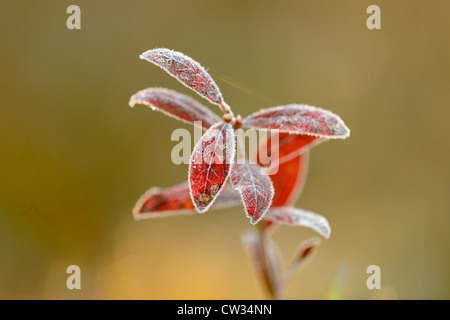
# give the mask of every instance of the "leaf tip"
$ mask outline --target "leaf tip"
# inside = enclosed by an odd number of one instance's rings
[[[129,107],[133,108],[137,102],[136,102],[134,94],[130,99],[128,103]]]
[[[250,223],[253,225],[255,225],[262,220],[263,216],[262,214],[261,217],[258,219],[254,219],[256,218],[247,214],[247,216],[250,220]]]
[[[345,133],[342,138],[342,139],[346,139],[350,137],[350,133],[351,133],[350,129],[344,124],[343,125],[345,132]]]
[[[269,211],[271,204],[271,202],[268,207],[264,210],[266,211],[261,212],[259,216],[251,215],[247,212],[247,209],[244,204],[244,208],[246,212],[246,216],[250,219],[250,223],[253,225],[255,225],[262,221],[262,220],[266,215]],[[272,194],[268,196],[273,198],[273,192]],[[272,200],[273,199],[269,200],[272,201]]]
[[[146,51],[139,55],[139,58],[143,60],[147,60],[148,61],[155,52],[159,50],[162,50],[162,48],[159,48],[155,49],[150,49]],[[167,50],[169,49],[164,49]]]
[[[210,206],[209,205],[203,206],[199,205],[196,203],[195,202],[195,207],[197,212],[200,214],[207,212]],[[213,204],[211,203],[210,203],[211,205]]]
[[[139,212],[135,212],[133,209],[132,215],[134,220],[137,221],[141,220],[141,218],[139,214]]]
[[[330,118],[326,120],[326,122],[328,126],[332,133],[332,134],[333,135],[328,138],[343,139],[347,139],[350,135],[350,130],[339,116],[330,111],[326,111],[330,116]]]
[[[341,139],[346,139],[350,137],[350,130],[345,124],[341,119],[339,125],[335,128],[332,129],[334,134],[334,138]]]
[[[140,216],[142,205],[143,204],[141,198],[140,198],[135,205],[132,210],[132,215],[134,220],[137,221],[141,220],[141,216]]]

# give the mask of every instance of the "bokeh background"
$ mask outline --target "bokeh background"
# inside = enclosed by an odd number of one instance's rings
[[[239,237],[243,231],[251,227],[241,207],[192,216],[134,221],[130,212],[138,197],[151,186],[170,186],[187,179],[187,166],[171,163],[171,132],[177,128],[193,128],[142,106],[128,108],[129,97],[138,90],[156,85],[171,88],[203,100],[158,68],[138,58],[139,54],[151,48],[166,47],[184,52],[208,68],[234,112],[246,115],[261,108],[295,102],[310,104],[335,111],[353,131],[349,140],[327,142],[312,150],[307,184],[296,206],[326,215],[332,227],[332,237],[323,243],[313,261],[295,278],[288,289],[287,299],[446,299],[450,298],[449,247],[450,181],[449,106],[450,98],[449,1],[121,1],[7,1],[0,2],[1,65],[0,84],[0,299],[261,299],[265,298]],[[274,235],[286,265],[299,242],[315,234],[306,228],[280,227]],[[380,265],[382,289],[376,292],[366,289],[367,265]],[[66,289],[66,268],[73,263],[81,267],[81,290]],[[71,3],[81,7],[81,30],[66,29],[67,8]],[[381,7],[381,30],[368,30],[366,8],[373,3]]]

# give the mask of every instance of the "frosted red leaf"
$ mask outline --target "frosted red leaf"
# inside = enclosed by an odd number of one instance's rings
[[[129,104],[132,107],[137,104],[143,104],[148,106],[155,110],[159,110],[167,115],[188,123],[192,123],[200,121],[203,128],[207,129],[214,124],[222,120],[214,113],[197,101],[186,95],[175,91],[163,88],[148,88],[138,92],[131,97]]]
[[[266,214],[265,219],[274,222],[281,224],[307,227],[317,232],[323,236],[328,239],[331,233],[331,229],[327,220],[324,216],[304,210],[296,208],[290,207],[274,207]]]
[[[270,177],[273,183],[275,193],[272,203],[272,207],[287,206],[294,204],[300,194],[306,179],[309,155],[309,148],[317,144],[321,139],[313,136],[302,135],[279,132],[275,132],[264,141],[260,143],[257,154],[257,163],[261,165],[261,158],[266,163],[265,157],[272,153],[273,149],[278,148],[278,159],[275,159],[275,163],[266,168],[266,172]],[[274,227],[274,223],[264,219],[261,221],[264,232],[270,230]],[[272,139],[273,135],[278,135],[278,139]]]
[[[233,163],[235,154],[235,144],[234,131],[230,124],[221,122],[216,124],[209,128],[195,146],[191,156],[189,168],[189,182],[191,197],[197,211],[201,213],[205,212],[212,205],[227,179],[230,174]]]
[[[245,249],[247,249],[250,257],[260,277],[265,284],[270,295],[279,300],[281,297],[284,281],[282,273],[281,256],[279,249],[272,239],[269,237],[262,237],[254,230],[246,230],[242,235],[242,243]]]
[[[275,194],[272,206],[276,207],[281,206],[288,206],[294,204],[298,198],[303,188],[306,179],[309,156],[309,152],[307,149],[304,153],[300,154],[294,158],[279,165],[278,172],[270,177],[274,185],[275,190]],[[270,174],[269,170],[268,174]]]
[[[341,119],[336,115],[329,111],[319,108],[302,104],[291,104],[289,105],[274,107],[257,112],[250,115],[243,120],[243,126],[246,127],[261,129],[275,129],[284,132],[309,135],[326,138],[337,138],[344,139],[349,136],[350,131]]]
[[[264,216],[270,208],[274,194],[273,186],[270,177],[262,173],[260,165],[245,163],[243,164],[235,164],[230,178],[233,188],[237,190],[241,195],[246,214],[250,219],[252,224],[258,223]]]
[[[298,270],[311,260],[318,248],[321,243],[321,238],[315,237],[310,239],[303,241],[296,250],[293,260],[290,265],[288,269],[286,277],[286,281],[289,281]]]
[[[298,155],[294,158],[279,165],[277,173],[270,176],[274,186],[274,192],[275,192],[272,204],[272,208],[293,205],[298,198],[303,188],[306,178],[309,155],[309,151],[307,150],[303,153]],[[263,219],[263,230],[266,231],[273,227],[274,222]],[[270,174],[269,170],[268,174]]]
[[[295,203],[303,187],[305,180],[307,171],[309,155],[309,148],[317,143],[318,137],[285,133],[273,133],[278,135],[278,145],[272,142],[272,135],[266,140],[261,142],[257,154],[257,163],[260,164],[262,155],[271,153],[273,148],[278,148],[279,159],[288,159],[276,163],[266,169],[266,173],[270,176],[275,190],[275,194],[272,203],[272,207],[283,206],[289,206]],[[277,170],[274,169],[277,164]]]
[[[192,214],[196,212],[190,196],[189,184],[185,182],[169,188],[163,188],[153,187],[142,195],[133,209],[133,215],[136,220],[147,218],[152,218],[165,217],[183,214]],[[211,209],[218,209],[233,206],[239,204],[241,195],[226,184]]]
[[[163,48],[149,50],[140,55],[140,58],[148,61],[158,66],[177,79],[183,84],[211,102],[212,103],[222,107],[223,99],[220,90],[212,78],[200,64],[191,58],[183,54],[183,53]]]

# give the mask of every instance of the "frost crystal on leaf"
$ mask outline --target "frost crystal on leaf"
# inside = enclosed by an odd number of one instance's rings
[[[193,123],[196,121],[201,121],[202,127],[207,129],[214,124],[221,121],[220,117],[214,113],[197,101],[186,95],[175,91],[163,88],[148,88],[138,92],[131,97],[129,104],[132,108],[136,104],[144,104],[154,109],[161,111],[167,115],[188,123]]]
[[[278,223],[283,224],[289,225],[302,226],[310,228],[317,232],[323,236],[328,239],[331,233],[331,229],[327,220],[324,216],[304,210],[291,207],[273,207],[265,217],[267,220]]]
[[[233,187],[241,194],[242,200],[247,216],[251,219],[251,223],[255,224],[259,222],[267,212],[271,205],[274,194],[274,190],[271,179],[266,175],[262,174],[260,165],[252,164],[244,163],[246,164],[235,164],[230,178]]]
[[[192,200],[196,209],[200,213],[206,212],[213,203],[220,192],[230,173],[235,154],[235,144],[234,131],[230,124],[221,122],[216,124],[209,128],[195,146],[191,156],[189,168],[189,183]]]
[[[149,50],[140,55],[140,58],[148,61],[158,66],[177,79],[183,84],[211,102],[221,107],[223,100],[221,93],[218,87],[212,78],[200,64],[191,58],[182,53],[167,49],[162,48]]]
[[[326,110],[319,108],[302,104],[291,104],[289,105],[269,108],[252,114],[247,117],[243,120],[243,126],[261,129],[275,129],[284,132],[309,135],[326,138],[337,138],[344,139],[348,137],[350,132],[340,117]]]
[[[190,196],[189,184],[185,182],[172,187],[164,188],[153,187],[142,195],[133,209],[133,215],[136,220],[147,218],[168,217],[183,214],[192,214],[196,212]],[[234,206],[240,203],[240,194],[234,190],[230,186],[226,185],[224,187],[211,209],[216,209]]]
[[[181,183],[181,184],[168,188],[162,189],[158,187],[153,187],[141,196],[133,209],[134,218],[138,220],[147,217],[161,217],[170,215],[171,213],[176,215],[184,213],[188,213],[194,209],[194,206],[189,196],[189,189],[187,183]]]

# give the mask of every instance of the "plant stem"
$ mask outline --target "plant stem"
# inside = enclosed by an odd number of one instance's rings
[[[267,294],[271,300],[277,300],[282,299],[283,293],[283,283],[279,283],[280,279],[277,278],[281,275],[277,275],[274,273],[282,271],[277,268],[280,264],[280,261],[272,261],[272,258],[278,259],[278,256],[274,255],[274,252],[270,252],[276,248],[270,248],[266,245],[271,241],[270,236],[264,231],[261,222],[256,227],[258,232],[261,252],[261,258],[264,270],[263,271],[263,276],[267,293]]]
[[[222,109],[224,113],[229,114],[231,115],[233,119],[235,118],[234,114],[231,109],[229,105],[224,101],[222,101],[221,108]]]

